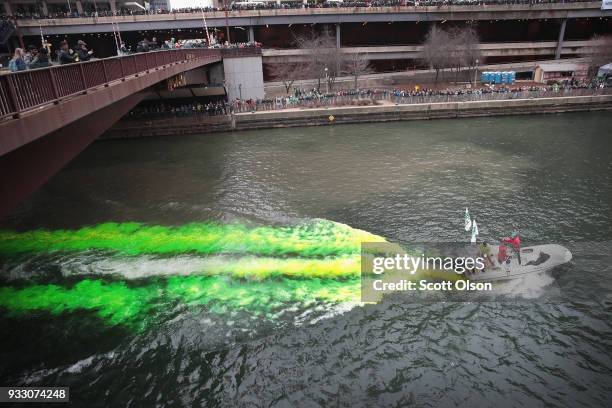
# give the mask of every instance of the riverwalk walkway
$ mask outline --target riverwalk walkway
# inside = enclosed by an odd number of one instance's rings
[[[109,138],[124,138],[208,133],[213,132],[306,126],[332,126],[345,123],[359,123],[408,120],[419,120],[536,114],[544,114],[568,112],[600,110],[612,110],[612,91],[602,94],[592,95],[493,100],[402,104],[394,104],[386,103],[378,105],[362,106],[325,107],[309,109],[296,108],[271,111],[248,112],[229,115],[207,116],[201,115],[155,119],[121,120],[102,137]]]

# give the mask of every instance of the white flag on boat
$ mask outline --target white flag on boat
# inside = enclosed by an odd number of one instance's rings
[[[476,220],[473,220],[472,223],[472,230],[471,243],[476,243],[476,238],[479,233],[477,225]]]
[[[472,223],[469,213],[468,209],[466,206],[465,217],[465,231],[469,231],[471,227]]]

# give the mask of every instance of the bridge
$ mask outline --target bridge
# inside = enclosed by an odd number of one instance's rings
[[[0,76],[0,197],[0,216],[7,214],[16,204],[33,192],[94,140],[141,101],[145,90],[153,85],[201,67],[213,65],[229,58],[262,55],[259,49],[180,49],[137,54],[57,66],[48,68],[25,71]]]
[[[601,10],[601,1],[587,1],[583,2],[569,2],[530,4],[470,5],[371,7],[337,8],[299,8],[259,10],[211,11],[205,13],[208,28],[223,27],[249,27],[275,25],[314,24],[370,23],[381,22],[417,22],[491,20],[522,20],[596,18],[612,16],[612,10]],[[47,35],[113,32],[113,25],[118,24],[124,31],[149,31],[153,30],[203,28],[202,13],[178,13],[72,18],[43,19],[39,20],[19,19],[19,25],[22,35],[40,35],[41,28]],[[250,28],[249,37],[254,34]]]

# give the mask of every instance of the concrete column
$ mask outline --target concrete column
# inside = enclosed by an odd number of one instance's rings
[[[336,47],[339,48],[341,47],[341,34],[340,23],[336,24]]]
[[[77,12],[80,14],[84,13],[83,12],[83,9],[82,4],[80,0],[77,0],[76,3]]]
[[[10,16],[11,15],[13,15],[12,7],[11,6],[11,2],[9,1],[4,1],[4,5],[5,13]]]
[[[42,13],[43,15],[48,16],[48,9],[47,2],[44,0],[42,2],[41,0],[41,5]]]
[[[248,29],[248,38],[249,42],[255,42],[254,26],[249,26]]]
[[[562,50],[564,38],[565,31],[566,27],[567,19],[563,19],[560,30],[558,40],[555,56],[555,59],[560,59],[561,57]]]
[[[110,7],[110,11],[113,13],[116,13],[116,1],[114,0],[110,0],[109,3]]]

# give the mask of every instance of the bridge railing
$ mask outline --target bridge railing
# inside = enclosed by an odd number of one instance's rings
[[[63,99],[80,94],[86,94],[90,89],[102,86],[106,86],[113,81],[124,80],[128,77],[162,67],[174,63],[196,59],[219,59],[221,54],[219,49],[199,49],[189,49],[169,50],[135,54],[51,67],[18,72],[0,76],[0,120],[19,117],[21,113],[53,103],[58,103]]]

